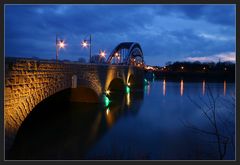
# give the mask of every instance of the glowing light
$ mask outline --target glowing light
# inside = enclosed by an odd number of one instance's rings
[[[184,88],[184,84],[183,80],[181,80],[180,85],[180,95],[183,96]]]
[[[118,57],[119,55],[119,53],[117,51],[115,54],[115,57]]]
[[[202,87],[202,94],[205,95],[205,80],[203,80]]]
[[[107,107],[106,114],[108,115],[110,113],[110,109],[108,108]]]
[[[224,70],[226,71],[227,69],[225,66]]]
[[[207,68],[203,67],[203,71],[204,70]]]
[[[151,66],[147,66],[146,69],[149,70],[156,70]]]
[[[82,47],[86,48],[88,45],[87,41],[85,39],[84,42],[83,40],[81,44],[82,46]]]
[[[110,94],[110,90],[106,90],[106,94],[109,95]]]
[[[104,51],[100,51],[100,55],[101,57],[105,57],[106,56],[106,52]]]
[[[149,81],[145,78],[144,79],[144,83],[145,85],[149,85]]]
[[[61,42],[60,40],[58,44],[59,48],[64,48],[66,46],[65,41],[61,40]]]
[[[126,93],[130,93],[130,87],[128,86],[126,86]]]
[[[182,71],[184,68],[182,65],[181,67]]]
[[[105,112],[106,118],[107,126],[110,127],[113,125],[115,119],[114,118],[113,114],[111,112],[110,108],[108,108],[105,110],[106,114]]]
[[[226,94],[226,80],[224,80],[224,97]]]
[[[126,96],[126,102],[127,106],[130,106],[131,101],[130,98],[130,93],[127,93]]]
[[[110,101],[108,97],[104,95],[104,101],[106,108],[110,103]]]
[[[126,84],[129,86],[132,84],[129,82]]]
[[[163,83],[163,94],[165,97],[166,93],[166,80],[164,78]]]

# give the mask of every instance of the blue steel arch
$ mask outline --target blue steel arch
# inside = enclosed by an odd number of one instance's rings
[[[123,42],[121,43],[115,47],[116,48],[112,51],[107,60],[107,63],[111,63],[111,61],[112,61],[115,56],[116,58],[116,53],[120,52],[121,50],[126,49],[128,50],[126,57],[122,62],[121,64],[125,64],[127,65],[134,64],[134,63],[133,59],[138,58],[140,59],[142,66],[144,63],[144,61],[142,49],[139,43],[135,42]],[[120,55],[121,57],[121,54]]]

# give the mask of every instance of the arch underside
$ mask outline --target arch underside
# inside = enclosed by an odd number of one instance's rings
[[[51,83],[53,84],[47,87],[49,88],[43,88],[37,92],[32,93],[29,97],[23,98],[19,98],[19,101],[10,108],[5,108],[4,115],[5,121],[4,119],[5,125],[5,140],[6,150],[7,152],[10,148],[12,144],[16,134],[19,128],[31,112],[34,111],[35,107],[57,94],[67,89],[69,89],[69,97],[65,98],[70,100],[71,101],[79,102],[98,103],[100,102],[99,95],[99,86],[94,83],[90,83],[86,81],[85,82],[84,84],[78,84],[76,88],[71,88],[72,86],[72,81],[70,78],[69,81],[71,83],[64,83],[62,80],[60,84]]]
[[[108,58],[107,63],[114,63],[128,65],[135,65],[139,66],[144,65],[144,61],[143,54],[140,44],[135,42],[122,42],[124,43],[120,43],[112,52]]]
[[[93,103],[99,103],[100,101],[98,94],[92,89],[89,87],[84,86],[80,86],[76,88],[72,88],[71,90],[70,101],[74,102],[78,102]]]
[[[124,91],[124,83],[122,79],[118,78],[114,78],[110,83],[108,89],[109,90],[112,92],[120,92]]]
[[[125,86],[123,80],[120,78],[114,78],[110,83],[108,87],[108,89],[110,92],[108,95],[108,96],[110,99],[111,100],[115,100],[115,101],[123,98],[122,96],[124,95],[125,91]]]

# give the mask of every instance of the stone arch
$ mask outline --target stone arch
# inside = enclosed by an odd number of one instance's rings
[[[95,103],[99,103],[100,101],[98,94],[91,88],[89,87],[84,86],[80,86],[76,88],[72,88],[71,91],[70,100],[73,102],[80,102]]]
[[[34,111],[35,107],[53,95],[70,88],[71,87],[63,87],[60,89],[55,88],[52,86],[48,86],[50,87],[37,91],[39,92],[33,92],[32,94],[25,98],[19,98],[17,102],[12,106],[12,109],[5,108],[4,112],[5,124],[4,122],[5,132],[5,141],[6,153],[8,152],[11,147],[18,131],[22,124],[29,115],[30,113]]]
[[[20,124],[17,130],[16,130],[14,139],[12,140],[12,144],[9,149],[14,148],[14,145],[18,143],[19,137],[21,138],[23,135],[21,134],[22,126],[23,128],[25,123],[31,122],[31,117],[34,113],[35,116],[36,114],[38,115],[42,113],[42,111],[46,112],[49,112],[49,109],[51,113],[54,112],[59,112],[58,109],[54,109],[56,108],[52,106],[56,104],[52,104],[54,103],[57,102],[63,103],[59,106],[64,105],[68,106],[68,104],[64,104],[64,99],[65,100],[68,100],[70,95],[70,92],[71,88],[66,88],[66,89],[59,91],[45,98],[34,106],[30,112],[25,117]],[[45,108],[47,107],[49,107],[45,105],[47,105],[51,104],[50,108]],[[42,117],[41,115],[39,119],[42,120],[43,115]],[[11,152],[7,153],[11,155]],[[40,109],[41,111],[39,111]],[[24,145],[23,146],[24,148]]]
[[[131,74],[128,79],[127,82],[128,85],[130,86],[134,86],[136,84],[135,80],[135,76],[132,74]]]
[[[119,78],[116,78],[112,79],[108,87],[108,90],[112,92],[123,92],[125,89],[125,85],[123,79]]]
[[[101,90],[100,92],[99,89],[99,85],[92,81],[78,77],[77,80],[78,81],[77,86],[76,88],[72,88],[71,91],[70,100],[74,102],[82,102],[95,103],[99,103],[100,101]]]
[[[137,90],[142,89],[144,82],[142,81],[145,81],[141,78],[139,78],[136,74],[132,74],[128,77],[127,84],[132,90]]]

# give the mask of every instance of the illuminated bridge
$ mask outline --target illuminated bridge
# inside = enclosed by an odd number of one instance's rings
[[[5,63],[5,73],[4,108],[5,143],[6,151],[10,148],[14,140],[18,130],[25,119],[34,108],[34,107],[47,98],[57,93],[66,89],[71,89],[71,101],[82,102],[103,103],[107,96],[113,92],[122,92],[126,90],[142,90],[144,82],[144,63],[142,49],[138,43],[126,42],[118,45],[110,55],[107,61],[107,64],[84,64],[73,62],[64,63],[64,62],[47,61],[27,59],[16,59],[6,58]]]

